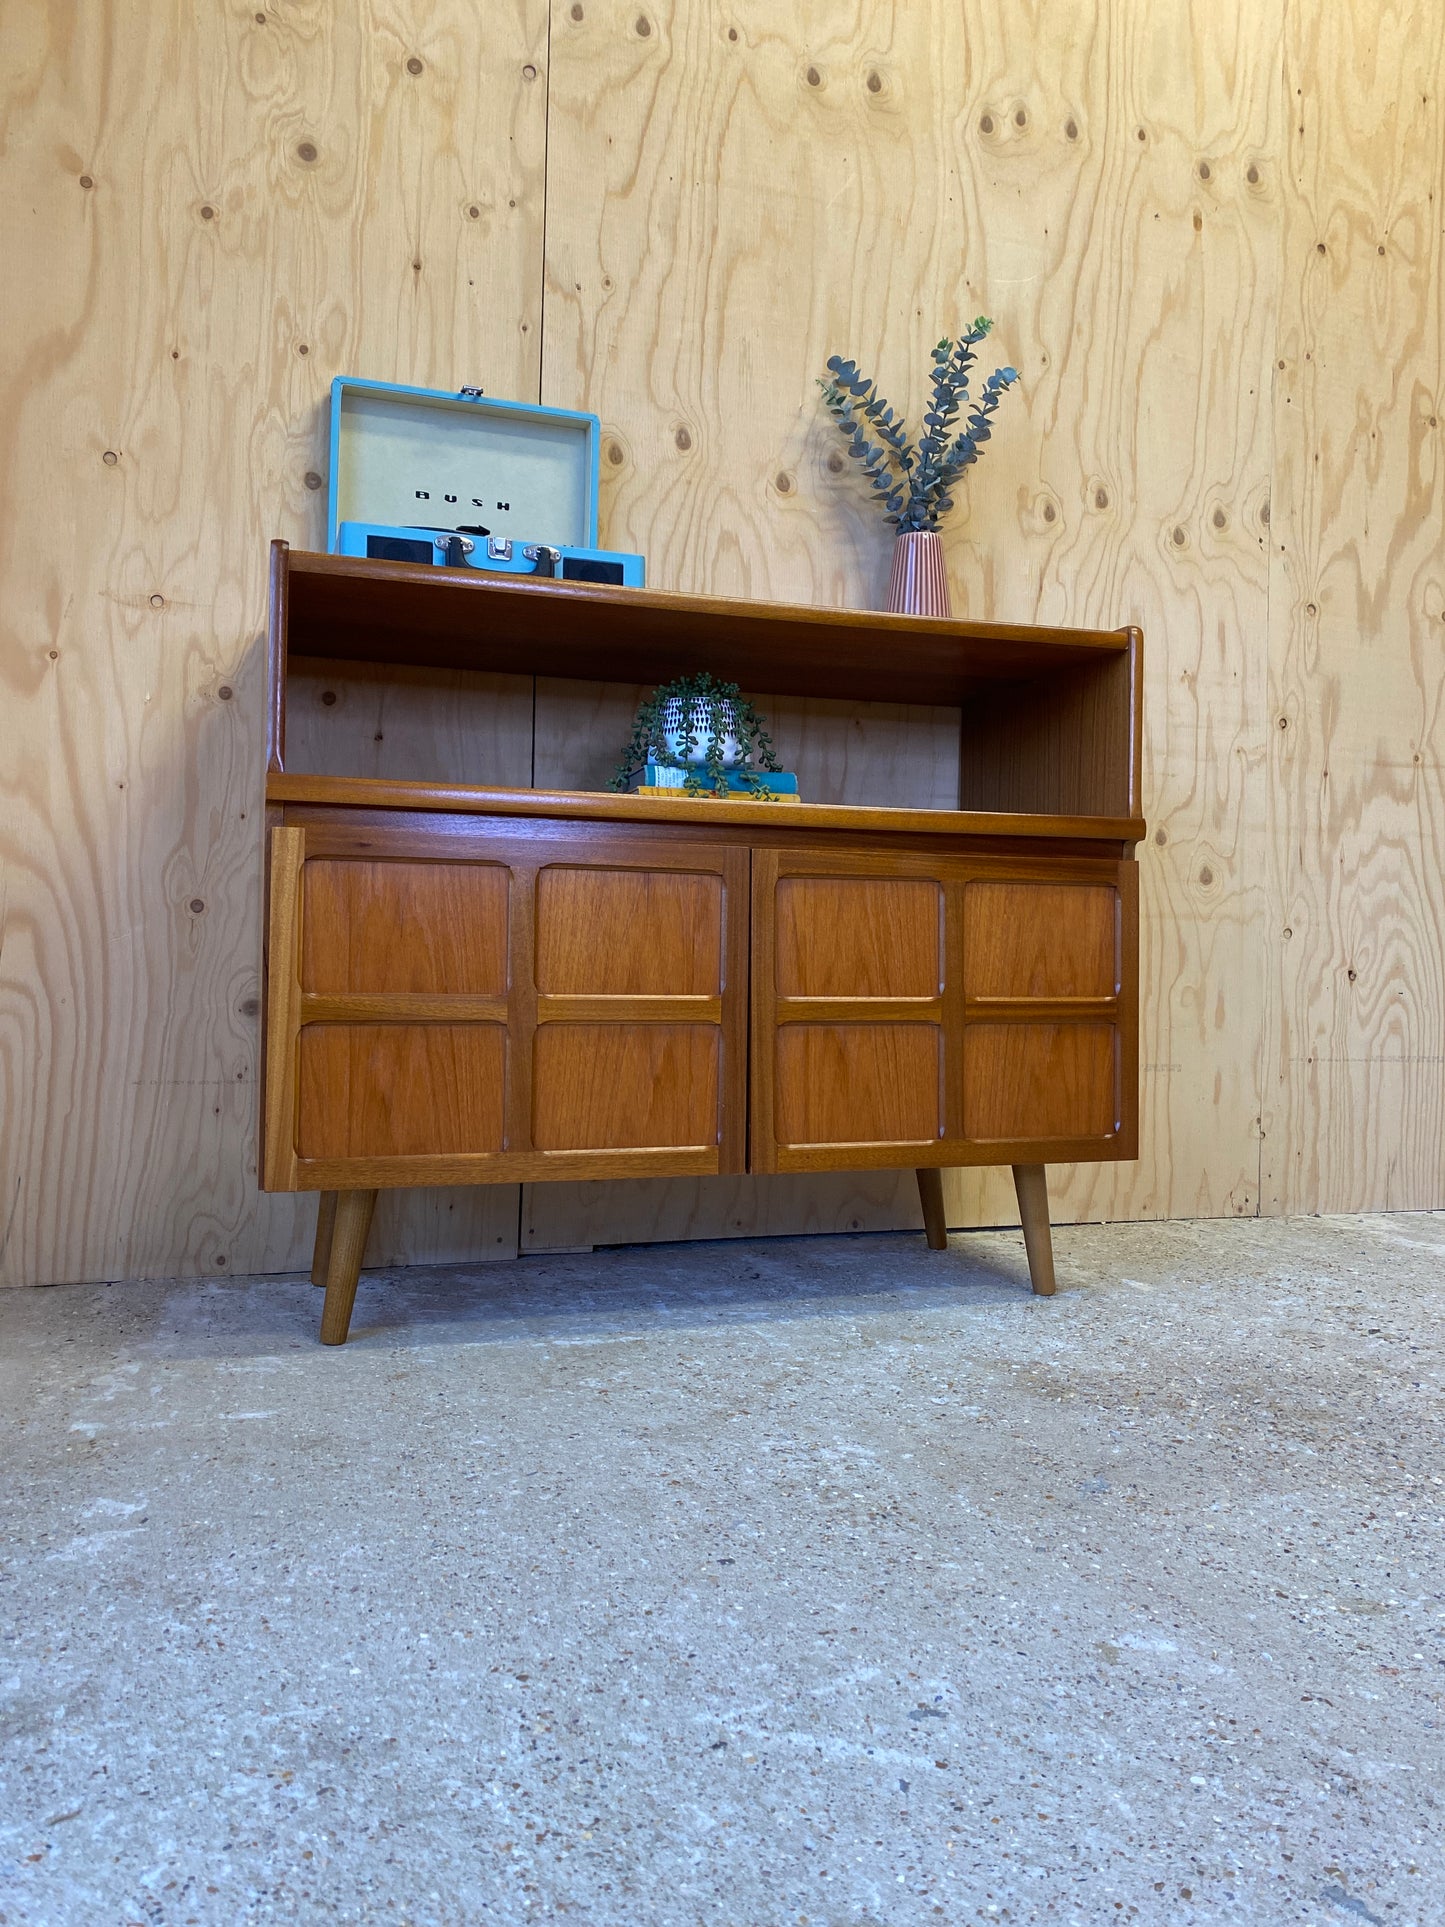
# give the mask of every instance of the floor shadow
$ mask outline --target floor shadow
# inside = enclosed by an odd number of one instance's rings
[[[507,1263],[365,1271],[359,1286],[348,1346],[397,1348],[443,1344],[586,1344],[733,1324],[860,1317],[887,1308],[978,1310],[1032,1303],[1023,1244],[1017,1231],[955,1235],[947,1252],[929,1252],[915,1232],[616,1247],[580,1254],[531,1255]],[[127,1287],[139,1327],[128,1335],[148,1352],[176,1356],[258,1354],[316,1344],[323,1295],[303,1277],[288,1276]],[[136,1300],[151,1297],[148,1317]]]

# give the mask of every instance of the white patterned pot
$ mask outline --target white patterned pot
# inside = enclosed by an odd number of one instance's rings
[[[663,711],[664,747],[670,757],[689,766],[700,767],[705,765],[714,740],[714,732],[708,720],[708,706],[701,703],[694,704],[691,715],[691,735],[694,742],[689,746],[683,702],[679,699],[671,699]],[[742,747],[733,731],[735,719],[731,704],[722,704],[721,709],[727,731],[722,740],[721,758],[723,769],[738,767],[744,760]]]

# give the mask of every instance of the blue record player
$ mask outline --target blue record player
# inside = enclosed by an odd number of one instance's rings
[[[594,415],[488,398],[474,388],[453,393],[338,377],[332,386],[328,527],[330,552],[384,560],[635,587],[645,585],[644,557],[597,548],[600,424]]]

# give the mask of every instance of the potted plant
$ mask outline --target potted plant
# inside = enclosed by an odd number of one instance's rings
[[[771,796],[760,774],[780,769],[761,717],[735,683],[723,683],[705,673],[677,679],[656,688],[638,708],[631,737],[612,782],[613,790],[626,790],[631,779],[650,764],[686,772],[683,788],[688,794]]]
[[[923,417],[925,433],[914,443],[901,416],[879,395],[874,380],[862,376],[855,362],[834,355],[828,361],[829,378],[818,381],[827,407],[849,442],[849,455],[861,461],[870,486],[897,532],[887,608],[891,611],[943,615],[951,613],[938,527],[953,502],[953,490],[965,469],[978,460],[982,444],[991,437],[990,421],[1008,387],[1019,379],[1013,367],[1001,367],[986,379],[964,427],[957,424],[969,396],[969,377],[978,346],[992,329],[992,320],[981,316],[956,340],[942,339],[932,353],[931,402]]]

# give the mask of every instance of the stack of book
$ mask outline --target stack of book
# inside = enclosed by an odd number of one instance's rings
[[[738,770],[726,771],[725,776],[730,796],[795,803],[800,800],[796,775],[790,772]],[[647,796],[665,795],[674,796],[684,793],[689,771],[683,768],[649,763],[629,780],[628,788],[631,793]],[[714,794],[712,779],[704,767],[696,772],[707,794]]]

